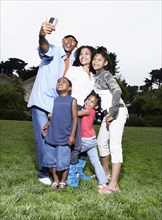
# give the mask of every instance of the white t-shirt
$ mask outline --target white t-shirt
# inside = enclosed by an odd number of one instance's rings
[[[79,67],[74,66],[70,67],[65,76],[66,77],[72,82],[72,92],[71,96],[77,99],[78,105],[84,106],[84,101],[85,99],[90,93],[94,88],[94,80],[93,75],[91,72],[91,77],[89,77],[88,73],[84,70],[82,66],[77,66]]]

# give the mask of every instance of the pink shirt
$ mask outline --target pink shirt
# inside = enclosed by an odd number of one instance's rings
[[[95,110],[91,108],[87,108],[88,112],[89,110],[89,115],[83,116],[81,125],[82,137],[83,138],[92,138],[96,137],[96,135],[93,124],[94,122],[95,117],[96,113],[96,111]]]

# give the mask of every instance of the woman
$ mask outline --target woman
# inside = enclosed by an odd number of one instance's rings
[[[72,97],[76,98],[77,100],[78,106],[78,110],[81,110],[84,104],[84,101],[87,96],[93,89],[94,85],[94,81],[92,71],[91,63],[94,50],[94,48],[90,46],[82,46],[76,50],[75,55],[75,60],[72,67],[70,67],[65,76],[66,77],[72,82]],[[67,184],[71,185],[72,186],[78,186],[78,179],[76,173],[78,170],[79,177],[86,180],[90,180],[91,178],[84,175],[82,172],[85,165],[86,164],[85,155],[84,155],[82,159],[81,156],[79,160],[79,155],[81,148],[82,143],[81,140],[81,120],[82,119],[78,118],[78,125],[75,144],[71,152],[71,159],[69,173],[67,180]]]

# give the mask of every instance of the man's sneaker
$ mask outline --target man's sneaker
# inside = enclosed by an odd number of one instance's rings
[[[51,185],[51,181],[48,177],[46,178],[39,178],[39,181],[42,183],[46,185]]]

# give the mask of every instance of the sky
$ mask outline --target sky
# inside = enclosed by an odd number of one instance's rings
[[[46,37],[50,43],[60,46],[63,36],[70,33],[76,33],[79,39],[79,43],[78,46],[86,45],[97,46],[103,46],[107,48],[109,52],[116,53],[118,62],[119,73],[128,85],[144,85],[145,78],[149,78],[149,73],[154,69],[161,69],[161,41],[162,37],[161,26],[161,12],[162,0],[135,0],[137,1],[129,0],[126,1],[122,0],[92,1],[67,1],[29,1],[13,1],[1,0],[1,36],[0,40],[1,46],[1,52],[0,57],[1,61],[6,61],[10,58],[18,58],[23,60],[28,63],[27,68],[34,66],[38,66],[40,63],[40,59],[37,52],[39,30],[43,22],[50,17],[54,17],[58,19],[56,31]]]

